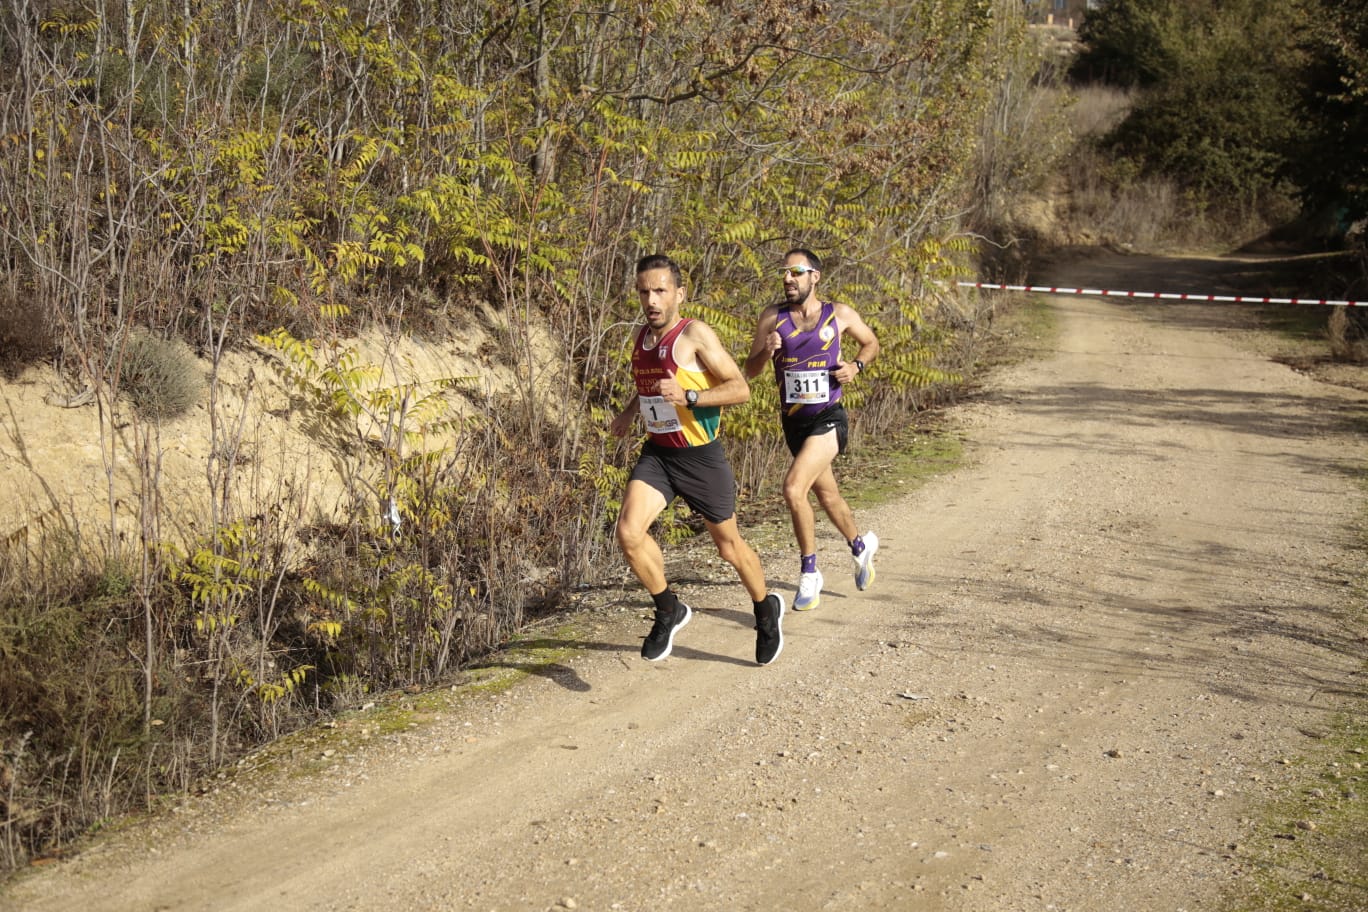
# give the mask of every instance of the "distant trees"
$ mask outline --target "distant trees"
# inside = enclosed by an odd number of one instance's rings
[[[1236,203],[1255,207],[1285,192],[1299,197],[1308,210],[1334,209],[1341,227],[1368,214],[1368,160],[1362,153],[1368,145],[1368,4],[1363,0],[1296,0],[1111,0],[1090,14],[1079,33],[1085,47],[1072,68],[1075,78],[1139,88],[1140,93],[1133,111],[1105,140],[1112,150],[1148,170],[1177,180],[1211,206]]]
[[[1368,171],[1368,25],[1367,0],[1307,0],[1308,25],[1298,38],[1306,61],[1298,86],[1301,111],[1299,130],[1289,152],[1288,170],[1299,186],[1307,208],[1320,213],[1329,233],[1351,232],[1357,267],[1356,288],[1368,291]],[[1359,308],[1337,309],[1330,326],[1331,345],[1337,355],[1361,362],[1368,357],[1368,316]]]
[[[1107,0],[1100,8],[1089,12],[1077,32],[1083,46],[1073,63],[1075,77],[1087,81],[1099,81],[1126,87],[1155,85],[1165,80],[1175,69],[1174,54],[1186,28],[1182,20],[1190,4],[1179,0]]]
[[[1294,5],[1261,0],[1112,0],[1090,14],[1079,33],[1086,46],[1073,67],[1075,75],[1140,89],[1133,111],[1104,141],[1116,154],[1134,161],[1145,171],[1173,178],[1206,204],[1250,212],[1265,210],[1286,194],[1287,148],[1295,135],[1296,77],[1302,62],[1294,40],[1302,18]]]
[[[1368,217],[1368,100],[1368,0],[1307,0],[1307,24],[1299,35],[1299,45],[1306,58],[1298,85],[1302,113],[1296,140],[1291,146],[1288,167],[1310,206],[1338,208],[1342,222]]]

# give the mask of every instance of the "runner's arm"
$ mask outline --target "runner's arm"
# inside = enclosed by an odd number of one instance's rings
[[[750,388],[745,376],[712,328],[701,320],[695,320],[686,327],[682,336],[693,345],[695,359],[720,382],[708,389],[700,392],[697,404],[706,407],[735,405],[744,403],[750,399]],[[678,404],[683,404],[684,398],[680,391]]]
[[[639,412],[639,394],[635,394],[628,404],[613,420],[610,425],[610,433],[618,437],[626,436],[630,431],[636,416]]]
[[[758,376],[764,369],[767,363],[771,362],[782,342],[776,330],[777,324],[778,308],[772,305],[764,309],[758,320],[751,348],[744,365],[744,375],[748,379]]]
[[[840,332],[844,335],[848,335],[859,347],[854,358],[842,361],[839,369],[835,373],[836,379],[842,383],[851,382],[862,370],[854,362],[859,361],[866,367],[876,358],[880,350],[880,344],[874,332],[853,308],[844,304],[836,304],[835,313]]]

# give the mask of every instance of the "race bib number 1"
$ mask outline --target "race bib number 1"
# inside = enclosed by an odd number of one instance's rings
[[[784,372],[785,403],[806,405],[823,404],[829,401],[830,391],[830,376],[826,370],[789,370]]]
[[[639,399],[640,412],[644,420],[647,432],[654,434],[667,434],[680,431],[682,427],[677,410],[674,405],[660,396],[651,396],[641,395]]]

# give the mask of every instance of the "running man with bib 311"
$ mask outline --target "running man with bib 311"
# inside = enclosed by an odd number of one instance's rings
[[[626,436],[640,414],[648,436],[626,488],[616,530],[617,540],[630,567],[653,599],[656,620],[642,647],[642,657],[655,662],[670,655],[676,633],[690,621],[693,611],[669,588],[662,552],[649,529],[669,503],[679,496],[702,517],[720,556],[735,568],[752,601],[756,624],[756,662],[762,666],[774,661],[783,647],[782,622],[785,604],[781,595],[768,593],[759,557],[739,532],[735,510],[737,485],[718,436],[721,408],[749,401],[749,384],[713,329],[701,320],[683,318],[679,312],[686,295],[679,266],[667,256],[653,255],[638,261],[635,282],[646,324],[634,336],[632,366],[636,395],[611,424],[612,434]]]
[[[745,377],[754,378],[771,362],[779,388],[782,428],[793,459],[784,479],[783,492],[801,555],[801,568],[794,610],[816,609],[825,580],[817,566],[815,514],[808,497],[811,492],[851,548],[856,588],[864,590],[874,581],[874,557],[880,543],[873,531],[860,535],[852,511],[838,489],[832,463],[847,447],[848,417],[841,401],[843,386],[853,382],[881,350],[875,333],[849,305],[821,301],[816,290],[821,277],[821,260],[812,251],[798,247],[786,254],[783,268],[784,302],[765,307],[758,320],[751,350],[745,362]],[[841,339],[845,334],[859,347],[854,358],[842,360]]]

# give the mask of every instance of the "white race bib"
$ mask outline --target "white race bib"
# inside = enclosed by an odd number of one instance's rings
[[[677,410],[674,405],[660,396],[651,396],[641,395],[639,399],[640,412],[644,420],[647,432],[654,434],[667,434],[681,431],[682,427]]]
[[[830,376],[827,370],[785,370],[784,375],[784,400],[786,404],[797,405],[824,404],[829,401],[830,391]]]

